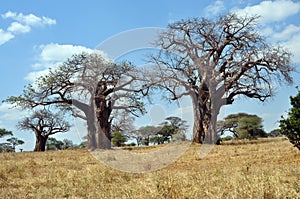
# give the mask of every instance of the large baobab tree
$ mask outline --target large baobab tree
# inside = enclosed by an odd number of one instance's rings
[[[124,110],[132,114],[137,116],[144,113],[144,105],[141,96],[146,93],[145,89],[140,89],[137,85],[139,81],[143,81],[138,70],[129,63],[122,63],[118,64],[103,58],[100,53],[95,53],[74,55],[67,61],[62,64],[55,70],[50,70],[48,74],[41,77],[32,85],[28,85],[20,96],[7,98],[7,101],[23,108],[34,108],[38,106],[46,106],[55,105],[63,110],[68,110],[72,111],[73,116],[86,120],[88,131],[88,149],[102,148],[106,149],[111,147],[111,131],[112,115],[114,110]]]
[[[166,90],[170,99],[175,100],[184,96],[190,96],[193,104],[194,117],[193,140],[198,143],[206,142],[211,143],[217,140],[216,133],[217,116],[222,106],[232,104],[237,96],[244,96],[264,101],[273,95],[274,86],[279,83],[292,83],[291,72],[295,71],[291,63],[291,54],[281,47],[267,44],[266,40],[262,37],[256,29],[258,27],[257,20],[258,16],[251,16],[241,17],[231,13],[220,17],[216,20],[202,19],[197,18],[178,21],[169,25],[167,30],[161,33],[157,43],[161,50],[157,55],[152,55],[151,59],[156,65],[154,78],[161,81],[159,87]]]
[[[62,114],[58,113],[53,113],[45,109],[42,110],[34,111],[30,116],[26,117],[20,121],[17,125],[18,128],[24,130],[30,130],[34,131],[36,138],[36,142],[35,146],[34,151],[45,151],[46,144],[49,137],[51,135],[61,132],[67,132],[70,128],[70,124],[66,121],[64,119]]]

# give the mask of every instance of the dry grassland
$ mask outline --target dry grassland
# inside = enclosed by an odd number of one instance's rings
[[[166,198],[241,198],[300,198],[300,152],[291,145],[288,141],[281,138],[275,139],[265,139],[252,142],[228,142],[223,145],[217,146],[203,159],[199,159],[199,145],[193,144],[183,156],[174,163],[161,170],[139,174],[127,173],[114,170],[100,163],[86,150],[73,150],[40,152],[6,153],[0,154],[0,198],[104,198],[142,198],[151,198],[155,199]],[[149,150],[144,147],[137,150]]]

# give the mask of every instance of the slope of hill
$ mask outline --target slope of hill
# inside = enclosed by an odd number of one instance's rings
[[[7,153],[0,154],[0,198],[281,198],[300,198],[300,152],[291,145],[287,140],[280,138],[266,139],[254,142],[235,143],[226,143],[225,145],[215,146],[211,152],[203,159],[199,159],[199,145],[193,143],[188,151],[177,161],[163,169],[154,172],[138,174],[126,173],[114,170],[100,163],[86,150],[51,151],[42,153],[37,152]]]

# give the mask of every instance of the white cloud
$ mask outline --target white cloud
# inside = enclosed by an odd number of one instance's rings
[[[25,33],[30,32],[31,29],[30,26],[21,24],[17,22],[13,22],[8,28],[7,31],[8,31],[15,34],[21,33]]]
[[[0,45],[4,44],[5,43],[14,38],[14,35],[9,32],[6,32],[1,29],[0,30]]]
[[[293,61],[297,63],[300,63],[300,50],[299,46],[300,42],[300,32],[299,30],[298,34],[293,35],[288,41],[282,43],[282,45],[292,52],[294,56],[293,57]]]
[[[291,24],[287,26],[286,26],[284,30],[282,32],[278,32],[273,35],[273,39],[278,40],[285,40],[290,38],[297,33],[300,33],[300,27],[298,26],[296,26],[292,24]]]
[[[214,15],[216,15],[220,13],[225,10],[224,2],[220,0],[215,1],[213,4],[212,4],[208,6],[205,8],[205,12],[207,16]]]
[[[3,19],[10,19],[14,20],[9,26],[6,31],[0,29],[0,45],[1,45],[7,42],[13,38],[14,38],[16,34],[21,34],[27,33],[31,31],[32,27],[35,27],[47,25],[54,25],[56,24],[56,20],[47,17],[41,16],[43,17],[39,17],[33,14],[24,15],[23,13],[18,13],[9,11],[1,15]]]
[[[55,25],[56,24],[56,20],[46,17],[39,17],[33,14],[24,15],[23,13],[18,13],[9,11],[2,15],[2,18],[7,19],[12,19],[20,23],[31,26],[51,25]]]
[[[248,6],[243,9],[233,9],[233,11],[240,15],[257,15],[261,16],[261,22],[264,23],[274,22],[281,21],[285,19],[290,16],[294,15],[300,11],[300,2],[294,2],[291,0],[277,0],[273,1],[263,1],[259,4],[258,5]]]
[[[25,77],[25,80],[31,81],[35,81],[37,77],[47,74],[49,67],[54,68],[60,64],[65,61],[73,55],[78,54],[83,52],[88,53],[96,52],[100,53],[104,58],[108,57],[101,51],[95,51],[89,48],[82,46],[76,45],[51,43],[46,45],[42,45],[35,47],[38,52],[38,55],[37,62],[31,66],[36,70],[31,72]]]
[[[28,81],[34,82],[37,78],[41,76],[45,75],[50,71],[47,69],[43,69],[45,70],[35,71],[31,72],[26,75],[24,79]]]
[[[69,58],[74,54],[85,52],[89,53],[93,51],[92,50],[88,48],[81,46],[77,46],[66,44],[62,45],[54,43],[49,43],[51,44],[43,45],[39,46],[40,50],[41,48],[41,52],[40,56],[41,60],[48,62],[50,61],[51,62],[55,61],[56,62],[60,62],[64,61],[68,58]]]

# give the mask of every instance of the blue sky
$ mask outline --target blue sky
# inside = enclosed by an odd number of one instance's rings
[[[60,1],[52,0],[36,1],[30,0],[24,1],[6,0],[0,0],[0,52],[1,58],[0,99],[3,100],[12,95],[19,95],[26,84],[32,82],[38,75],[43,73],[49,67],[63,61],[74,53],[91,50],[104,41],[122,32],[138,28],[152,27],[165,28],[168,23],[185,18],[194,17],[214,17],[222,13],[233,11],[244,14],[261,14],[261,33],[271,42],[279,43],[291,51],[295,55],[293,59],[297,66],[300,62],[300,2],[295,0],[260,1],[250,0],[226,0],[222,1],[198,0],[188,0],[184,1],[174,0],[160,0],[146,1],[138,0],[113,1],[92,0]],[[224,108],[222,115],[240,112],[245,112],[261,116],[264,120],[265,130],[269,131],[277,127],[277,122],[289,107],[289,96],[297,93],[295,86],[300,85],[299,74],[294,74],[295,85],[291,87],[284,86],[278,89],[274,98],[263,104],[253,100],[241,99],[232,106]],[[0,106],[0,128],[5,128],[13,131],[17,137],[22,139],[27,143],[21,147],[27,150],[32,150],[35,142],[33,132],[20,132],[15,127],[16,122],[27,113],[9,109],[10,105],[3,103]],[[183,99],[180,109],[184,119],[191,120],[192,112],[187,99]],[[80,142],[80,136],[76,133],[72,132],[56,136],[60,139],[66,138],[73,139],[75,143]],[[153,114],[145,117],[161,117],[163,106],[156,104],[151,109]],[[166,115],[171,114],[166,108]]]

